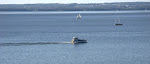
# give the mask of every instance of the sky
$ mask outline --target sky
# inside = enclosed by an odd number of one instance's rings
[[[115,2],[150,2],[150,0],[0,0],[0,4],[28,4],[41,3],[102,3]]]

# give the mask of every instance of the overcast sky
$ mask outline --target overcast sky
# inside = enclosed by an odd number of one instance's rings
[[[112,2],[150,2],[150,0],[0,0],[0,4],[25,4],[38,3],[99,3]]]

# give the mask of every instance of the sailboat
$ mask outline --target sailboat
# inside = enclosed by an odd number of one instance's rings
[[[120,23],[120,20],[119,15],[117,19],[115,19],[115,24],[113,25],[124,25]]]
[[[76,18],[77,19],[81,19],[81,15],[79,13]]]

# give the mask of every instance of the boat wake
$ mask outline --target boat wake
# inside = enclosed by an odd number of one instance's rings
[[[45,43],[43,42],[39,42],[37,43],[0,43],[0,46],[15,46],[28,45],[40,45],[53,44],[63,44],[72,43],[70,42],[49,42]]]

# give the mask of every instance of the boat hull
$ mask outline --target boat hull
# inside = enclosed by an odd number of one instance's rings
[[[124,25],[122,24],[113,24],[116,25]]]
[[[83,43],[87,43],[87,41],[85,40],[83,41],[72,41],[70,42],[74,44]]]

